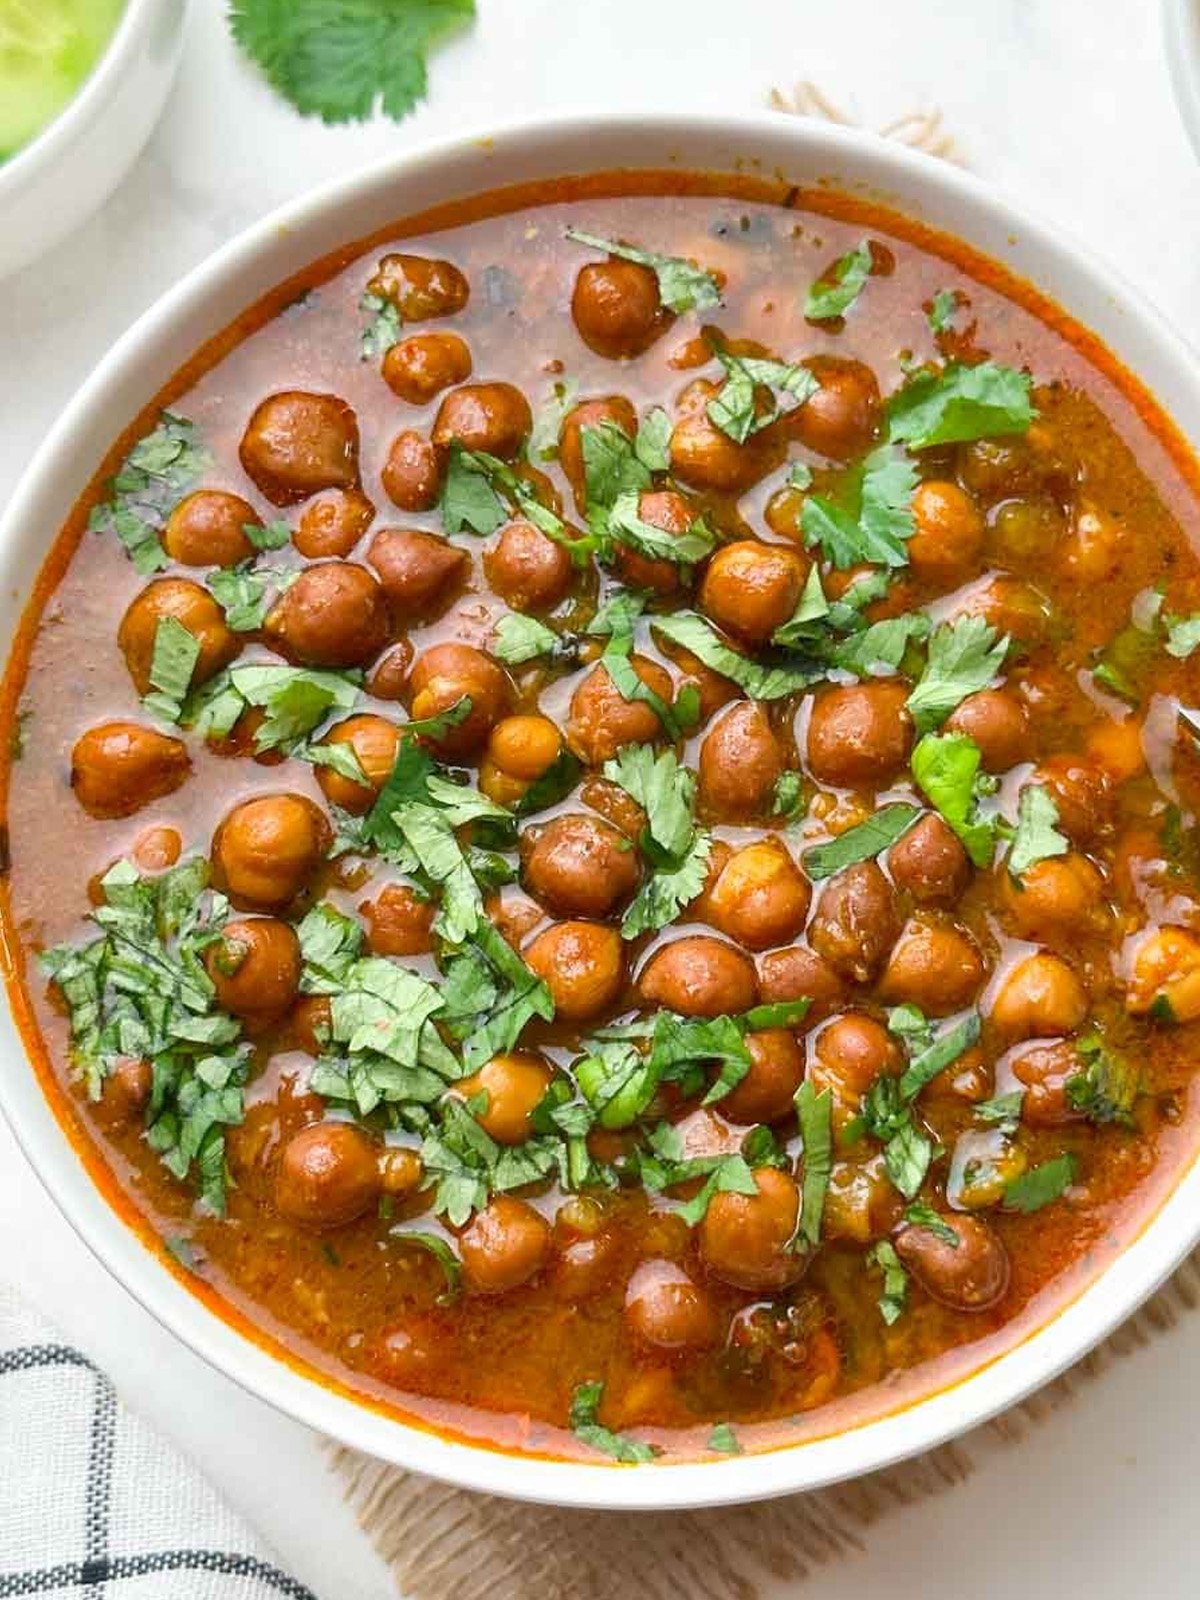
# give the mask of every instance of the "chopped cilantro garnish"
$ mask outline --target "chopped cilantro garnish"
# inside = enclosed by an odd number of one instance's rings
[[[181,719],[204,738],[225,738],[248,706],[259,708],[266,714],[255,735],[255,750],[260,753],[273,749],[290,749],[309,736],[334,711],[349,711],[360,694],[357,674],[294,667],[272,662],[259,662],[232,666],[189,696]]]
[[[744,443],[750,436],[775,422],[780,416],[804,403],[819,387],[818,381],[806,367],[767,358],[738,356],[718,348],[715,353],[725,372],[724,382],[706,407],[707,415],[714,425],[737,443]],[[759,405],[763,390],[769,395],[769,403]],[[789,404],[783,408],[778,395],[785,396]]]
[[[1188,659],[1200,646],[1200,612],[1186,617],[1164,614],[1162,619],[1167,635],[1165,648],[1168,654],[1178,659]]]
[[[804,853],[803,863],[810,880],[819,881],[853,864],[873,858],[897,842],[921,814],[920,807],[900,802],[885,806],[864,821],[824,844],[813,847]]]
[[[365,315],[366,319],[360,338],[360,355],[363,360],[380,358],[401,339],[403,332],[403,320],[399,309],[392,300],[368,290],[363,295],[360,301],[360,309]]]
[[[972,1011],[961,1021],[930,1042],[912,1057],[899,1082],[901,1096],[906,1100],[911,1100],[929,1083],[974,1045],[980,1037],[981,1021],[978,1012]]]
[[[560,434],[567,414],[576,402],[577,386],[573,380],[555,381],[548,397],[535,411],[527,448],[531,461],[552,461],[558,456]]]
[[[907,1301],[908,1275],[892,1243],[887,1239],[877,1242],[866,1254],[866,1260],[880,1269],[883,1275],[883,1287],[878,1303],[884,1322],[890,1326],[896,1322],[903,1313]]]
[[[960,1245],[959,1236],[933,1208],[923,1203],[917,1202],[908,1206],[904,1214],[905,1222],[911,1226],[926,1230],[934,1235],[939,1241],[957,1249]]]
[[[143,698],[143,704],[147,710],[171,722],[180,721],[183,704],[200,651],[199,641],[175,616],[163,615],[157,621],[149,675],[151,689]]]
[[[908,700],[908,708],[919,734],[926,733],[939,726],[964,699],[989,685],[1003,666],[1010,642],[980,616],[964,616],[936,628],[930,637],[927,664]]]
[[[1004,1193],[1004,1208],[1027,1214],[1036,1211],[1060,1198],[1075,1180],[1077,1165],[1075,1156],[1067,1152],[1025,1172],[1007,1183]]]
[[[936,292],[931,303],[927,318],[930,329],[937,337],[951,330],[958,307],[958,296],[956,291],[943,289]]]
[[[681,258],[663,256],[569,227],[565,236],[574,242],[649,268],[656,274],[662,304],[669,310],[678,314],[715,307],[721,303],[720,287],[712,274]]]
[[[882,671],[894,672],[900,668],[913,644],[922,642],[929,636],[930,626],[928,620],[922,613],[910,612],[896,617],[883,619],[857,631],[836,645],[831,652],[831,664],[860,678],[878,675]]]
[[[914,781],[964,844],[973,862],[980,867],[989,866],[993,858],[998,820],[981,816],[978,807],[981,779],[981,753],[977,744],[966,735],[928,733],[918,742],[912,754],[911,767]]]
[[[440,1235],[396,1227],[390,1230],[389,1237],[397,1244],[415,1246],[432,1256],[443,1272],[446,1284],[445,1290],[437,1298],[437,1304],[446,1305],[457,1299],[461,1291],[462,1266],[460,1260],[447,1240]]]
[[[455,444],[451,446],[440,506],[444,530],[448,535],[466,531],[483,536],[491,535],[508,520],[508,511],[476,456]]]
[[[607,512],[605,524],[608,537],[617,544],[625,545],[651,558],[689,566],[706,559],[717,545],[715,536],[701,517],[697,517],[685,533],[668,532],[644,520],[639,513],[640,496],[637,491],[629,490],[621,493]]]
[[[581,1442],[621,1463],[638,1464],[650,1462],[660,1453],[658,1448],[613,1431],[600,1424],[597,1419],[604,1386],[601,1380],[582,1384],[575,1390],[570,1406],[569,1425],[572,1431]]]
[[[889,438],[918,451],[933,446],[1026,432],[1035,414],[1031,396],[1032,384],[1028,374],[990,362],[969,366],[951,362],[938,372],[922,371],[910,377],[888,404]]]
[[[978,1121],[997,1127],[1002,1133],[1010,1135],[1015,1132],[1020,1120],[1025,1091],[1018,1089],[977,1103],[974,1108],[974,1116]]]
[[[804,310],[806,318],[816,321],[829,320],[843,316],[854,304],[871,274],[873,261],[870,245],[864,240],[859,246],[836,261],[831,268],[812,284],[807,293]]]
[[[657,616],[652,620],[654,629],[693,654],[710,669],[732,680],[752,698],[764,700],[780,699],[809,687],[824,674],[819,667],[800,664],[772,665],[747,657],[727,643],[706,619],[696,613],[684,611],[676,614]]]
[[[913,463],[886,443],[873,450],[860,465],[846,474],[837,500],[809,494],[801,511],[801,528],[809,548],[817,546],[834,567],[844,570],[864,562],[894,569],[908,564],[906,543],[916,529],[910,502],[918,479]]]
[[[1014,879],[1018,879],[1040,861],[1065,854],[1070,850],[1070,841],[1054,826],[1059,820],[1058,807],[1051,794],[1041,785],[1031,784],[1022,789],[1019,796],[1017,822],[1007,859],[1007,869]]]
[[[405,117],[427,94],[426,54],[433,47],[475,17],[475,0],[409,0],[401,7],[392,0],[286,0],[233,0],[230,9],[230,28],[239,46],[258,65],[273,88],[302,115],[319,117],[328,124],[367,120],[378,109],[395,121]]]
[[[562,641],[555,631],[533,617],[508,612],[496,625],[492,653],[500,660],[509,665],[519,665],[544,655],[554,655],[560,648]]]
[[[284,519],[274,519],[264,524],[258,523],[248,523],[244,525],[244,532],[251,545],[258,551],[271,551],[283,548],[291,542],[291,528]]]
[[[108,498],[93,508],[87,521],[90,531],[115,533],[126,548],[138,573],[144,577],[170,564],[158,538],[172,510],[210,465],[210,457],[199,441],[193,423],[165,410],[157,427],[133,447],[109,485]]]
[[[822,1217],[832,1166],[832,1095],[828,1088],[817,1093],[810,1082],[804,1082],[796,1092],[795,1105],[802,1145],[803,1167],[801,1207],[798,1225],[798,1237],[811,1249],[820,1242]]]
[[[708,1449],[717,1453],[735,1455],[742,1453],[742,1449],[732,1425],[726,1423],[721,1423],[714,1426],[711,1430],[708,1441]]]
[[[1132,1125],[1132,1109],[1140,1088],[1140,1074],[1134,1061],[1111,1050],[1098,1035],[1093,1033],[1079,1039],[1077,1049],[1082,1065],[1067,1081],[1065,1088],[1066,1099],[1071,1108],[1097,1124],[1112,1123]]]

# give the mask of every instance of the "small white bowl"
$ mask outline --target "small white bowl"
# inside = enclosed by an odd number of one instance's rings
[[[1038,286],[1093,332],[1147,385],[1193,446],[1200,438],[1200,369],[1192,352],[1136,292],[1098,263],[1091,249],[1066,242],[1059,224],[1034,221],[961,170],[853,130],[774,114],[731,116],[699,114],[581,116],[462,136],[387,160],[316,191],[262,221],[193,271],[125,333],[79,390],[28,469],[0,525],[0,644],[11,638],[49,542],[115,437],[196,349],[254,301],[309,262],[421,209],[507,184],[628,168],[760,171],[808,186],[822,183],[890,206],[937,230],[954,234]],[[1200,1240],[1200,1165],[1193,1162],[1138,1236],[1051,1322],[959,1383],[861,1426],[767,1453],[706,1463],[635,1467],[523,1458],[440,1436],[397,1419],[305,1374],[213,1312],[125,1225],[95,1184],[40,1088],[7,1007],[0,1005],[0,1100],[30,1161],[80,1235],[131,1292],[195,1351],[252,1392],[325,1434],[407,1469],[489,1493],[571,1506],[638,1509],[697,1507],[769,1498],[868,1472],[931,1448],[1017,1402],[1077,1360],[1132,1312]]]
[[[114,32],[98,61],[73,98],[34,138],[0,166],[0,278],[30,263],[83,222],[111,193],[138,155],[159,117],[178,65],[187,0],[128,0]]]
[[[1200,157],[1200,0],[1164,0],[1162,13],[1165,49],[1177,106],[1196,154]]]

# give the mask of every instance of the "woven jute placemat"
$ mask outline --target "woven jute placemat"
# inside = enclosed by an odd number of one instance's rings
[[[868,1530],[906,1506],[955,1488],[977,1470],[992,1449],[1009,1447],[1050,1414],[1069,1403],[1116,1362],[1174,1327],[1183,1315],[1200,1307],[1200,1254],[1198,1250],[1131,1320],[1066,1374],[1016,1408],[953,1443],[896,1466],[825,1490],[757,1505],[694,1512],[628,1513],[566,1511],[479,1495],[406,1473],[362,1454],[331,1445],[332,1467],[362,1526],[390,1567],[403,1600],[630,1600],[751,1600],[782,1583],[797,1585],[826,1565],[863,1547]],[[961,165],[961,152],[937,110],[913,112],[879,129],[880,134]],[[778,110],[848,124],[853,121],[811,81],[771,92],[769,103]]]

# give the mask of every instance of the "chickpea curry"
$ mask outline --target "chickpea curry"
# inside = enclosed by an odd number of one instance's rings
[[[962,246],[844,197],[679,174],[567,182],[441,209],[311,267],[207,346],[120,440],[51,553],[10,665],[4,910],[17,1012],[50,1093],[120,1206],[212,1306],[326,1380],[426,1425],[509,1449],[630,1462],[710,1457],[828,1433],[949,1383],[1034,1329],[1086,1283],[1150,1214],[1195,1148],[1200,1037],[1200,761],[1200,561],[1183,531],[1197,516],[1189,460],[1147,396],[1055,308]]]

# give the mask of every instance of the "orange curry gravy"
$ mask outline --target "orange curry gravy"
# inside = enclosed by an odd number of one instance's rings
[[[415,1421],[504,1448],[590,1458],[634,1440],[676,1460],[730,1448],[766,1448],[859,1422],[966,1374],[1047,1319],[1141,1226],[1194,1149],[1200,972],[1200,865],[1190,844],[1198,759],[1177,717],[1200,693],[1186,622],[1200,607],[1192,466],[1154,406],[1089,338],[992,264],[887,212],[763,182],[667,175],[513,190],[407,223],[304,272],[210,344],[120,440],[52,552],[7,672],[5,931],[17,966],[12,999],[47,1088],[112,1199],[210,1305],[306,1370]],[[443,883],[361,830],[399,748],[512,807],[560,754],[563,736],[582,764],[571,787],[482,840],[500,857],[455,891],[502,931],[557,1002],[461,1091],[452,1065],[487,1019],[441,1032],[441,1084],[415,1113],[400,1091],[363,1116],[329,1088],[348,1055],[328,1029],[355,978],[298,974],[293,929],[319,903],[341,914],[369,957],[435,983],[455,958],[432,921]],[[125,859],[137,894],[189,860],[207,857],[232,909],[203,896],[198,961],[248,1081],[208,1143],[208,1171],[163,1165],[163,1074],[127,1044],[73,1063],[68,1006],[38,964],[43,951],[95,941],[101,875]],[[195,690],[230,665],[288,664],[367,680],[299,739],[316,746],[349,717],[374,719],[342,733],[369,783],[277,748],[255,756],[253,706],[223,738],[195,728]],[[1009,413],[957,442],[890,446],[893,569],[864,538],[854,468],[884,439],[887,396],[1004,367]],[[719,647],[794,668],[805,648],[771,645],[818,579],[835,612],[813,623],[819,653],[883,620],[923,613],[891,660],[824,669],[782,697],[745,692],[653,629],[653,617],[694,613]],[[603,1117],[622,1043],[579,1072],[600,1028],[663,1012],[723,1019],[736,1035],[733,1096],[702,1105],[720,1074],[711,1057],[676,1066]],[[84,531],[114,471],[169,406],[206,457],[142,519],[171,553],[140,575],[115,531]],[[446,535],[439,493],[457,441],[513,462],[527,499],[493,476],[505,512],[492,532],[380,542],[380,529]],[[612,751],[640,745],[649,764],[674,751],[700,784],[672,858],[626,788],[601,771]],[[633,533],[564,563],[562,542],[588,532],[579,421],[615,450],[633,487]],[[635,659],[674,721],[596,679],[610,637],[586,632],[601,601],[648,583],[648,613],[633,622]],[[167,612],[202,643],[181,725],[140,693]],[[568,226],[715,273],[721,303],[672,314],[655,270],[565,237]],[[429,1140],[448,1103],[486,1130],[483,1185],[451,1199]],[[236,566],[265,597],[262,627],[184,589],[165,605],[137,598],[164,579],[202,586]],[[630,899],[683,852],[704,889],[623,940]],[[913,812],[893,843],[822,874],[809,852],[898,804]],[[740,443],[704,407],[723,393],[715,347],[781,364],[753,371]],[[512,610],[572,637],[569,649],[496,668],[497,622]],[[855,251],[866,282],[842,316],[805,318],[808,287]],[[974,756],[984,781],[948,799],[912,751]],[[701,550],[681,564],[636,547],[639,522]],[[956,1058],[915,1088],[902,1072],[958,1029]],[[457,705],[469,718],[397,746],[395,726]],[[823,541],[809,499],[840,509],[851,553]],[[358,575],[344,588],[301,577],[340,559]],[[931,696],[929,656],[950,645],[950,687]],[[567,1125],[545,1120],[555,1095],[578,1111],[571,1169]],[[564,1164],[523,1170],[530,1149],[553,1147]],[[552,535],[522,527],[531,508],[550,507]],[[1011,874],[1012,825],[1033,861]],[[884,574],[854,615],[853,585]],[[525,1183],[492,1182],[510,1155]],[[213,494],[161,526],[192,491]],[[660,766],[678,800],[690,781]],[[736,1023],[759,1002],[785,1009]]]

